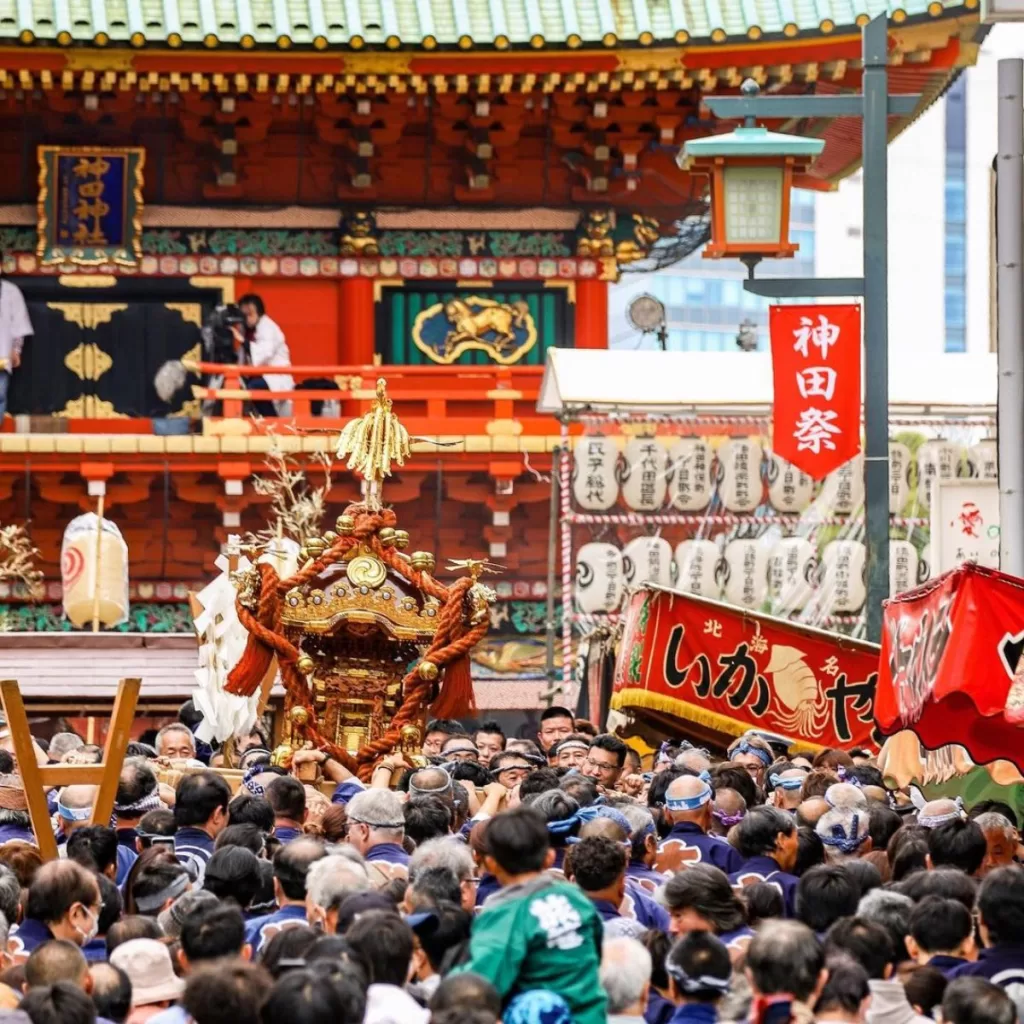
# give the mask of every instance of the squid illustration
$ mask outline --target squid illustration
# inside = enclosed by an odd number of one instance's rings
[[[778,711],[778,721],[783,729],[796,731],[800,735],[814,737],[827,725],[829,714],[827,700],[820,691],[814,672],[806,662],[804,652],[796,648],[784,645],[773,645],[766,671],[771,675],[776,697],[786,711]]]

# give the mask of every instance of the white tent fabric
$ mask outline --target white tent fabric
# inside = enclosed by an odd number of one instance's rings
[[[757,412],[769,409],[773,398],[771,357],[769,352],[702,352],[598,350],[550,348],[547,357],[537,408],[540,413],[607,412],[646,412],[667,414],[701,410]],[[889,364],[890,406],[901,410],[991,412],[996,402],[997,376],[995,353],[925,360],[900,354],[897,344],[892,345]]]

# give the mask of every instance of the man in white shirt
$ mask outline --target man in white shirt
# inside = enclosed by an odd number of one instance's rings
[[[8,391],[11,372],[20,365],[23,342],[26,337],[34,333],[24,298],[19,288],[8,280],[0,279],[0,424],[6,413]]]
[[[242,296],[238,303],[245,320],[244,338],[239,361],[248,365],[259,366],[288,367],[291,362],[289,349],[283,332],[278,324],[266,315],[264,304],[260,296],[251,293]],[[249,390],[264,390],[285,391],[293,389],[293,379],[288,373],[245,378]],[[273,401],[254,401],[253,406],[258,414],[264,416],[287,415],[290,410],[290,402],[286,400]]]

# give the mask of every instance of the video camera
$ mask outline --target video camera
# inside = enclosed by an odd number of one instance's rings
[[[206,317],[201,332],[204,357],[204,361],[219,363],[233,363],[237,361],[234,347],[235,343],[235,329],[244,327],[245,320],[240,308],[235,303],[215,307]]]

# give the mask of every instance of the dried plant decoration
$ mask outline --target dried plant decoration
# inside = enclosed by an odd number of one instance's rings
[[[31,599],[36,601],[43,596],[43,573],[34,566],[39,553],[32,543],[23,525],[12,524],[0,527],[0,580],[11,582],[20,582],[25,586]]]
[[[256,493],[270,498],[269,523],[268,527],[246,538],[247,542],[262,547],[284,535],[304,546],[307,539],[322,536],[322,523],[326,508],[326,499],[332,487],[333,458],[325,452],[316,452],[309,457],[310,464],[323,466],[324,482],[316,488],[310,484],[306,472],[297,461],[282,450],[275,440],[265,459],[266,475],[252,477],[252,486]]]

